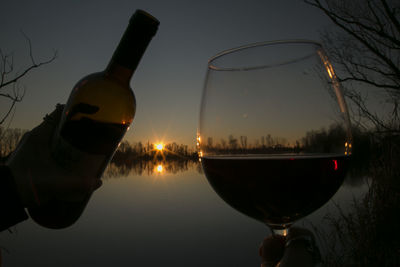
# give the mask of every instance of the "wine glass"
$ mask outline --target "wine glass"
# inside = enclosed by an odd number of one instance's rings
[[[352,142],[348,110],[333,68],[320,43],[308,40],[284,40],[251,44],[227,50],[216,55],[209,60],[202,97],[198,135],[198,151],[204,172],[210,184],[222,199],[237,210],[268,225],[273,233],[286,235],[288,229],[295,221],[308,215],[324,205],[336,192],[343,182],[351,152]]]

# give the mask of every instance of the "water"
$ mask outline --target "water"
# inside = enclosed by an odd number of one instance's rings
[[[31,220],[19,223],[12,234],[6,231],[0,233],[0,245],[2,249],[3,265],[7,267],[22,266],[185,266],[260,266],[258,248],[263,239],[271,233],[266,226],[234,210],[221,200],[213,190],[201,172],[197,163],[191,162],[181,162],[177,164],[169,163],[165,165],[144,163],[131,169],[112,167],[103,179],[103,186],[94,193],[81,218],[71,227],[60,230],[47,229],[37,225]],[[364,192],[366,187],[362,180],[348,178],[333,199],[337,203],[345,206],[350,204],[353,197],[358,197]],[[321,221],[327,212],[335,212],[332,201],[305,219],[296,224],[307,227],[312,224],[322,228],[326,226]]]

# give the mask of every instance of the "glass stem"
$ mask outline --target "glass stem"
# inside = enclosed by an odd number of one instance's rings
[[[288,232],[288,228],[279,229],[275,229],[271,228],[270,229],[272,233],[272,235],[278,235],[287,236]]]

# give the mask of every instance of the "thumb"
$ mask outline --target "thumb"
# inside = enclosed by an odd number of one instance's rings
[[[32,135],[45,136],[51,135],[54,131],[58,124],[61,119],[62,113],[65,105],[57,104],[55,109],[49,114],[46,114],[44,118],[43,117],[43,122],[32,130]]]

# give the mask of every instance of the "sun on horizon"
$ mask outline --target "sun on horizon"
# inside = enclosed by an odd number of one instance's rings
[[[160,143],[156,144],[155,145],[156,150],[161,151],[164,149],[164,144]]]

